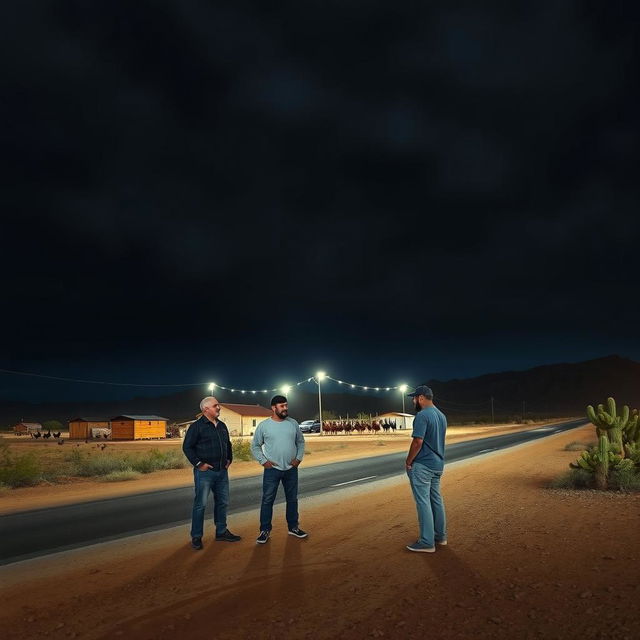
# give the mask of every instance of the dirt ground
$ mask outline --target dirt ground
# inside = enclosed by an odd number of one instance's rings
[[[5,639],[25,640],[38,637],[102,639],[111,638],[348,638],[606,638],[628,640],[638,637],[640,588],[638,576],[640,517],[640,495],[549,490],[546,483],[565,470],[578,453],[563,450],[568,441],[592,439],[593,427],[585,427],[501,452],[447,466],[442,482],[448,517],[449,545],[432,554],[412,554],[403,547],[417,537],[416,513],[408,484],[404,476],[300,501],[301,525],[311,533],[306,541],[287,536],[282,505],[275,509],[273,538],[264,546],[255,545],[257,511],[230,517],[230,528],[244,537],[240,543],[215,543],[211,538],[211,525],[205,530],[204,551],[194,552],[188,544],[187,526],[120,540],[0,568],[0,632]]]
[[[0,492],[0,515],[13,512],[153,491],[188,486],[194,482],[191,467],[143,475],[134,480],[106,483],[96,478],[73,478],[63,484],[45,484]],[[305,466],[310,466],[332,462],[408,450],[411,429],[389,434],[365,435],[307,436]],[[82,451],[96,452],[97,442],[69,441],[59,447],[55,441],[48,442],[10,435],[2,438],[16,454],[34,452],[49,465],[53,465],[73,448],[77,447]],[[537,424],[520,425],[448,427],[446,443],[450,443],[535,428]],[[106,452],[142,452],[154,449],[181,448],[183,440],[169,439],[156,441],[107,442]],[[235,461],[230,469],[230,479],[258,474],[263,471],[255,461]],[[567,420],[559,417],[558,421]]]

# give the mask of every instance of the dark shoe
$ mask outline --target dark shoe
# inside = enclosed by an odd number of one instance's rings
[[[270,536],[270,531],[261,531],[256,541],[257,544],[265,544],[268,540]]]
[[[289,530],[287,534],[292,535],[298,538],[306,538],[308,535],[308,533],[302,530],[298,527]]]
[[[201,537],[193,537],[191,541],[191,545],[194,549],[198,550],[202,550],[203,546]]]
[[[227,528],[224,533],[219,535],[216,535],[215,540],[218,541],[236,542],[241,540],[240,536],[232,534]]]
[[[407,549],[413,552],[428,553],[434,553],[436,550],[435,546],[433,547],[429,547],[417,541],[417,542],[406,546]]]

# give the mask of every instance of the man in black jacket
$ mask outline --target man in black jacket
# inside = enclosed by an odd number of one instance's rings
[[[203,399],[199,405],[203,415],[189,427],[183,445],[183,451],[193,467],[195,490],[195,495],[192,514],[191,543],[194,549],[199,550],[203,548],[202,541],[204,521],[204,512],[210,490],[214,497],[214,520],[216,528],[216,541],[234,542],[241,540],[240,536],[234,535],[228,530],[226,520],[229,492],[228,468],[232,462],[233,454],[228,430],[224,422],[219,420],[221,407],[216,398],[210,396]]]

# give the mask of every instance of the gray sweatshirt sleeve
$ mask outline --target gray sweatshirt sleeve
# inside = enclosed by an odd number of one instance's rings
[[[302,461],[304,455],[305,447],[305,442],[304,437],[298,425],[296,428],[296,458],[301,461]]]
[[[251,446],[251,450],[252,454],[257,461],[262,465],[268,461],[264,454],[262,450],[262,444],[264,443],[263,428],[262,422],[257,427],[252,440]]]

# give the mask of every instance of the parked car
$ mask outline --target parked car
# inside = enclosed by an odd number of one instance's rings
[[[304,433],[320,433],[320,422],[312,420],[305,420],[299,424],[300,430]]]

